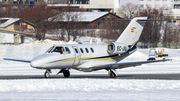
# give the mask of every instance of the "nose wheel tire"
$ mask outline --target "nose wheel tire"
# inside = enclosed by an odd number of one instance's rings
[[[63,73],[64,77],[68,78],[69,76],[70,78],[70,74],[69,70],[65,70]]]
[[[44,72],[44,77],[47,78],[51,77],[50,76],[51,71],[50,70],[46,70],[45,74]]]

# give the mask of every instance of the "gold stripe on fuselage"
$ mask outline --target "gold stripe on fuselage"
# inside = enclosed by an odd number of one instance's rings
[[[135,51],[131,51],[123,55],[114,57],[111,57],[98,59],[98,56],[97,59],[92,59],[93,58],[97,58],[95,57],[89,57],[77,58],[64,60],[58,61],[58,63],[63,62],[72,61],[76,60],[80,60],[91,59],[89,61],[93,61],[106,60],[110,60],[120,58],[133,53]]]

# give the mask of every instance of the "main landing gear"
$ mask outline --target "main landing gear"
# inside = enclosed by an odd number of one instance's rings
[[[109,74],[110,78],[115,78],[118,74],[116,70],[114,69],[109,69],[108,72],[108,76]]]
[[[58,76],[59,73],[63,73],[64,77],[68,78],[69,76],[70,78],[70,73],[69,69],[61,69],[57,74]],[[45,79],[46,78],[49,78],[50,77],[50,73],[52,73],[50,69],[47,69],[44,74]]]

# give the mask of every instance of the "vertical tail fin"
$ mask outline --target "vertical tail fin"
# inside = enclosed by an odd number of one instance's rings
[[[141,34],[146,21],[137,21],[140,20],[145,20],[148,18],[146,17],[137,17],[133,19],[132,19],[128,26],[126,28],[117,40],[116,42],[121,43],[123,43],[127,45],[131,46],[135,45],[138,41]]]

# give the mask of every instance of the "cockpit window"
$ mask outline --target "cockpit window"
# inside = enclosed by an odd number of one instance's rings
[[[68,47],[65,47],[66,53],[66,54],[70,54],[70,51]]]
[[[49,48],[46,52],[50,53],[54,47],[55,46],[53,46]]]
[[[61,54],[62,54],[66,53],[64,52],[64,48],[62,47],[58,47],[54,48],[55,49],[51,52],[57,52]]]

